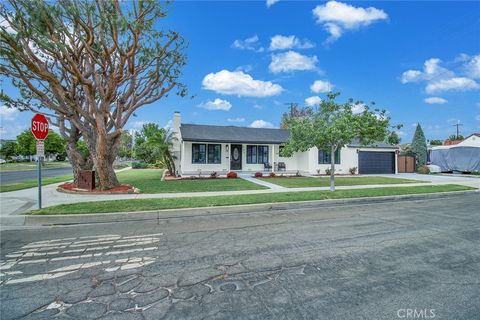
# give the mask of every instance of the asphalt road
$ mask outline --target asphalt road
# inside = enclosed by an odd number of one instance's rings
[[[42,319],[55,317],[77,319],[97,318],[122,319],[414,319],[470,319],[478,319],[480,311],[480,198],[478,194],[435,200],[392,202],[381,204],[311,208],[228,214],[213,214],[168,218],[153,222],[135,222],[47,228],[34,230],[7,231],[1,232],[1,319]]]
[[[25,171],[12,171],[0,172],[0,181],[2,184],[6,184],[25,181],[28,180],[37,179],[37,170],[27,170]],[[52,177],[64,175],[72,173],[72,168],[62,168],[42,169],[42,177]]]

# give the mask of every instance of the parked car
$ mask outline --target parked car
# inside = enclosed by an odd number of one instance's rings
[[[6,163],[6,160],[4,159],[0,159],[0,164],[2,164]]]

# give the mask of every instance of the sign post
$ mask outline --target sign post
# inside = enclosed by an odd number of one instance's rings
[[[44,148],[44,141],[48,134],[49,130],[49,126],[48,121],[43,114],[37,114],[32,118],[31,125],[31,131],[35,138],[37,139],[36,148],[38,176],[38,208],[41,209],[42,207],[41,180],[41,161],[45,155]]]

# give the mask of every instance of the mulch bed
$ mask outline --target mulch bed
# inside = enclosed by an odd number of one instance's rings
[[[77,193],[86,194],[128,194],[139,193],[140,190],[132,186],[127,184],[121,185],[111,189],[106,190],[98,189],[91,190],[81,189],[76,188],[72,182],[69,182],[62,184],[57,187],[57,191],[68,193],[72,193],[77,194]]]

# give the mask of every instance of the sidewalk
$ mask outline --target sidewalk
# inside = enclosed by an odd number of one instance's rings
[[[165,198],[183,198],[228,195],[240,195],[285,192],[296,192],[329,190],[329,187],[284,188],[279,186],[250,177],[248,180],[271,188],[272,189],[253,190],[231,191],[199,192],[173,193],[145,194],[98,195],[70,194],[62,193],[55,190],[59,184],[46,185],[42,188],[43,200],[43,207],[47,207],[62,204],[97,201],[111,200],[130,199]],[[426,183],[422,182],[416,183],[403,184],[340,186],[336,187],[337,190],[374,188],[399,187],[409,187],[431,185],[456,184],[480,188],[480,179],[476,178],[450,177],[410,174],[400,174],[395,177],[418,180],[431,181]],[[36,208],[37,202],[37,188],[32,188],[10,192],[0,193],[0,219],[6,216],[17,215]]]

